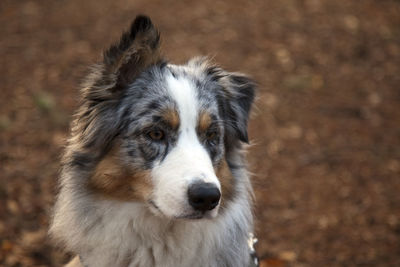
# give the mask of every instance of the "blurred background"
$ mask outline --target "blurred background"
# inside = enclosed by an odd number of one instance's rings
[[[195,0],[173,1],[136,0],[94,1],[63,0],[21,1],[1,0],[0,8],[0,266],[58,266],[70,257],[54,247],[46,236],[50,211],[54,201],[61,152],[67,138],[71,116],[78,103],[80,82],[88,71],[88,65],[100,60],[101,52],[116,39],[138,13],[149,14],[162,31],[163,51],[173,63],[182,63],[196,55],[212,55],[218,63],[228,70],[245,72],[259,82],[258,100],[250,124],[251,145],[249,156],[257,202],[255,213],[257,221],[258,252],[264,266],[400,266],[400,0],[317,0],[245,1]]]

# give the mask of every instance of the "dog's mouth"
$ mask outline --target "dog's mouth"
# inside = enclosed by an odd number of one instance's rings
[[[159,214],[163,214],[163,213],[159,207],[157,206],[153,200],[149,200],[148,203],[150,206],[150,208],[154,213]]]
[[[201,212],[192,212],[194,213],[179,215],[180,216],[175,216],[176,219],[190,219],[192,220],[201,219],[205,217],[205,213]]]
[[[193,220],[197,220],[205,218],[206,219],[211,219],[215,217],[216,216],[215,212],[211,211],[204,211],[206,212],[200,211],[192,211],[194,212],[180,214],[182,215],[173,216],[174,219]],[[148,203],[150,205],[150,209],[153,213],[157,215],[166,216],[153,200],[149,200]]]

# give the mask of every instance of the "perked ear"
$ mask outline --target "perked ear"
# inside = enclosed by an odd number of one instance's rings
[[[111,80],[114,86],[112,90],[118,90],[130,84],[137,78],[140,73],[150,66],[158,63],[162,61],[159,50],[160,44],[160,36],[159,32],[152,23],[149,17],[141,15],[139,15],[134,20],[129,31],[125,32],[122,36],[118,44],[111,46],[104,54],[104,58],[103,62],[104,66],[104,71],[109,81]]]
[[[226,121],[226,129],[229,134],[233,135],[243,142],[247,143],[249,142],[247,130],[249,115],[255,95],[255,90],[256,86],[254,81],[242,74],[225,72],[223,76],[219,78],[219,82],[222,86],[222,90],[220,90],[220,103],[221,109]]]
[[[121,125],[120,118],[115,116],[110,116],[108,112],[113,112],[119,114],[114,110],[109,110],[115,108],[115,100],[119,98],[124,90],[144,71],[151,66],[160,64],[162,61],[159,51],[160,43],[160,36],[158,31],[154,26],[149,18],[145,16],[137,16],[133,22],[129,31],[125,32],[118,43],[110,47],[104,54],[103,62],[94,66],[91,72],[86,79],[83,85],[82,93],[83,99],[82,104],[77,114],[78,119],[76,125],[73,131],[81,135],[85,147],[91,147],[94,151],[96,146],[107,147],[118,133],[118,130]]]

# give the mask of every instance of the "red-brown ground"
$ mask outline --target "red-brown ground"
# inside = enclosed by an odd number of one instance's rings
[[[79,82],[87,71],[87,66],[99,59],[102,49],[118,38],[121,32],[138,12],[149,14],[160,28],[163,36],[163,50],[173,62],[181,63],[195,55],[214,55],[216,61],[229,70],[242,71],[254,77],[259,83],[258,101],[250,126],[251,146],[249,156],[257,200],[256,214],[259,255],[263,258],[262,266],[400,266],[400,2],[395,0],[352,0],[210,1],[166,1],[140,0],[90,1],[66,0],[21,1],[1,0],[0,5],[0,94],[0,266],[58,266],[69,257],[53,247],[46,237],[50,209],[53,203],[60,156],[67,134],[72,112],[77,105]]]

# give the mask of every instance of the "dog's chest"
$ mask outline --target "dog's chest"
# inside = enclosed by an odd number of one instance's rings
[[[183,241],[171,236],[164,240],[138,241],[141,239],[136,235],[131,237],[136,239],[137,242],[133,242],[129,245],[122,241],[119,245],[115,242],[111,247],[105,246],[105,247],[93,250],[87,255],[81,256],[86,266],[127,266],[131,267],[144,266],[160,266],[166,267],[173,266],[177,267],[182,266],[190,266],[194,267],[199,266],[215,266],[210,264],[210,259],[214,258],[212,249],[205,246],[204,243]],[[116,244],[119,249],[116,251]]]
[[[83,262],[84,266],[119,266],[123,267],[150,266],[176,267],[183,266],[216,266],[218,265],[210,263],[210,259],[216,259],[216,254],[218,241],[223,231],[218,231],[211,222],[203,221],[202,223],[170,222],[161,220],[147,214],[139,209],[135,209],[134,213],[136,216],[132,218],[126,214],[132,214],[132,208],[125,210],[121,206],[116,213],[105,215],[92,230],[88,237],[93,240],[98,236],[103,236],[104,240],[98,240],[98,243],[103,245],[95,247],[96,242],[92,243],[91,250],[80,255]]]
[[[130,255],[127,255],[129,259],[129,267],[144,266],[165,266],[167,267],[172,266],[205,266],[204,257],[211,252],[200,244],[191,244],[187,242],[183,242],[179,244],[170,239],[170,243],[161,241],[157,243],[152,242],[151,246],[141,245]]]

